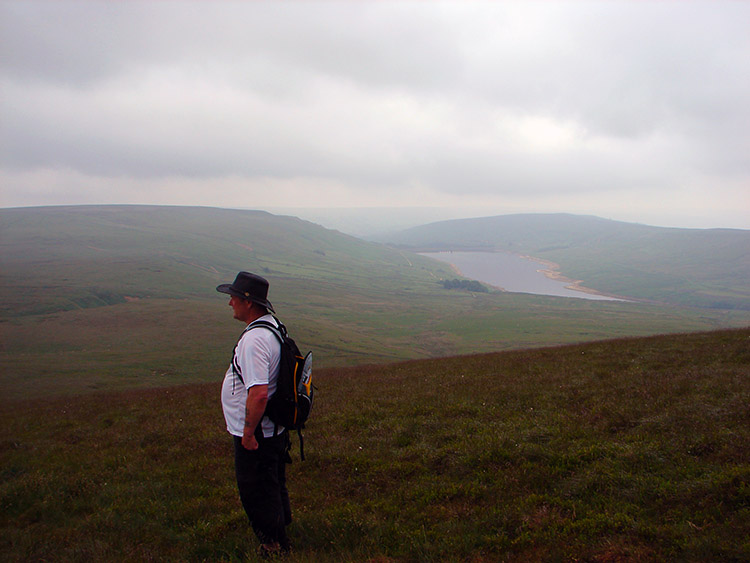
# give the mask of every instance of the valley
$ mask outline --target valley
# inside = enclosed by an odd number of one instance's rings
[[[271,281],[270,299],[300,345],[315,352],[319,367],[353,366],[565,344],[624,337],[750,326],[750,312],[739,307],[720,309],[648,301],[627,303],[496,292],[484,293],[445,289],[440,281],[457,277],[450,266],[408,250],[365,241],[294,218],[253,211],[204,208],[129,206],[86,206],[0,210],[0,308],[3,369],[0,379],[4,400],[20,400],[29,393],[26,381],[39,381],[50,394],[58,395],[214,381],[223,372],[227,349],[241,331],[215,286],[233,279],[239,269],[259,272]],[[593,288],[603,289],[585,276],[577,277]],[[631,287],[618,295],[635,295]]]

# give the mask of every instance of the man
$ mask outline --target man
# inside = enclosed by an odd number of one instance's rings
[[[264,413],[268,398],[274,394],[279,371],[280,344],[270,329],[260,327],[252,330],[245,329],[236,346],[222,386],[222,406],[229,433],[234,437],[235,469],[240,498],[253,530],[261,543],[260,548],[261,555],[268,556],[288,551],[290,547],[285,528],[291,521],[291,511],[287,489],[285,468],[288,457],[288,434],[283,427],[277,427]],[[232,284],[218,285],[217,291],[230,295],[229,304],[234,313],[234,318],[250,326],[254,321],[263,320],[279,326],[272,314],[274,310],[267,298],[269,283],[263,277],[247,272],[239,272]]]

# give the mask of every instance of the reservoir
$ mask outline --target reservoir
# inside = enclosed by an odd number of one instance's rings
[[[571,282],[554,279],[543,273],[549,270],[549,266],[542,262],[510,253],[502,252],[477,252],[450,251],[444,252],[419,253],[423,255],[451,264],[466,278],[473,279],[510,292],[514,292],[598,300],[621,301],[617,298],[576,290]]]

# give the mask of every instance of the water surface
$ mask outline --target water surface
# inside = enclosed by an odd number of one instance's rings
[[[460,271],[462,276],[479,281],[510,292],[537,294],[598,300],[621,300],[616,298],[584,292],[569,287],[571,282],[553,279],[544,274],[544,270],[550,268],[542,262],[507,252],[477,252],[450,251],[444,252],[419,253],[426,256],[452,264]]]

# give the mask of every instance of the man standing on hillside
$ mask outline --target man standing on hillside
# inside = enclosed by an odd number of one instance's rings
[[[217,291],[230,295],[229,305],[233,308],[234,318],[248,325],[235,347],[222,387],[222,405],[228,431],[234,438],[235,468],[240,498],[253,530],[260,541],[260,554],[266,556],[283,553],[291,549],[285,528],[291,521],[291,511],[287,489],[285,468],[288,458],[288,432],[283,428],[275,428],[273,422],[264,414],[267,400],[275,392],[280,360],[280,344],[270,329],[250,329],[254,321],[261,320],[277,325],[273,314],[274,310],[267,298],[269,284],[265,278],[246,272],[239,272],[232,284],[218,285]]]

